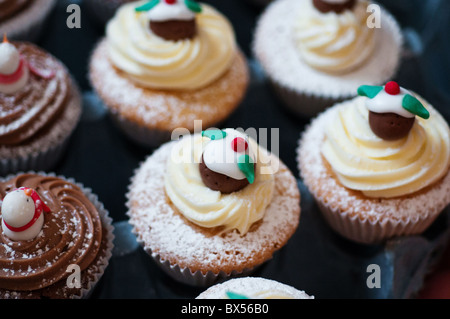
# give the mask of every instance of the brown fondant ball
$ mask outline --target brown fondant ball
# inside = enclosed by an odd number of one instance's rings
[[[157,35],[167,40],[171,40],[176,41],[186,39],[190,39],[196,36],[197,30],[196,19],[182,21],[184,20],[173,20],[157,22],[153,21],[150,21],[150,27],[153,32]]]
[[[372,131],[379,137],[385,140],[395,140],[400,139],[407,136],[413,125],[416,117],[406,118],[397,114],[393,113],[378,113],[369,111],[369,123]]]
[[[203,155],[199,166],[200,173],[203,183],[209,188],[216,191],[220,191],[221,193],[228,194],[242,189],[249,184],[248,180],[246,178],[241,180],[237,180],[230,177],[226,175],[215,172],[209,169],[206,165],[203,160]]]
[[[340,13],[347,9],[352,9],[356,2],[356,0],[349,0],[343,3],[329,3],[322,0],[313,0],[313,3],[316,8],[317,9],[321,12],[323,13],[327,13],[332,11],[336,13]]]

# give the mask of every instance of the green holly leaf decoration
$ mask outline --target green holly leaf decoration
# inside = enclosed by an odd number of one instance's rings
[[[205,137],[205,136],[211,139],[212,140],[219,140],[225,138],[227,135],[226,131],[220,130],[211,129],[211,130],[202,131],[202,136]]]
[[[358,95],[363,96],[365,96],[371,98],[371,99],[375,97],[379,92],[383,90],[383,86],[379,86],[361,85],[357,90]]]
[[[238,161],[238,167],[246,177],[250,184],[252,184],[253,183],[255,179],[254,164],[251,160],[250,156],[246,154],[244,155],[239,156]]]
[[[250,298],[244,295],[229,291],[227,291],[226,294],[229,299],[250,299]]]
[[[189,9],[194,12],[199,13],[202,11],[200,4],[195,1],[191,0],[185,0],[185,4],[188,8]]]
[[[136,10],[134,11],[139,12],[148,11],[152,9],[158,4],[159,4],[160,0],[152,0],[140,6],[134,9]]]
[[[419,100],[415,97],[409,94],[406,94],[403,98],[402,103],[402,107],[411,113],[416,115],[422,118],[427,119],[431,116],[430,115],[428,111]]]

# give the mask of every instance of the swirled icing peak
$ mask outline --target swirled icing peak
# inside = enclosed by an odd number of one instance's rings
[[[394,140],[386,140],[375,135],[369,124],[369,112],[367,104],[368,97],[359,97],[339,105],[334,111],[334,116],[327,129],[322,147],[322,154],[341,183],[348,188],[360,191],[366,196],[376,198],[391,198],[411,194],[429,186],[440,179],[447,173],[450,163],[450,133],[448,125],[439,113],[423,100],[417,97],[428,111],[430,115],[428,120],[417,117],[408,135],[402,138]]]
[[[300,56],[307,64],[314,68],[324,72],[335,73],[342,73],[350,71],[365,62],[373,52],[375,43],[374,38],[374,29],[367,27],[366,23],[368,15],[366,11],[367,5],[366,1],[358,1],[351,10],[345,10],[339,13],[331,11],[326,13],[321,12],[313,6],[312,1],[303,1],[302,7],[296,20],[293,33]]]
[[[254,182],[248,185],[241,190],[226,194],[210,189],[203,183],[199,168],[199,164],[205,148],[211,141],[209,137],[204,137],[200,134],[195,134],[175,143],[168,161],[165,179],[165,190],[169,198],[182,215],[195,224],[205,228],[223,227],[224,231],[237,229],[241,235],[247,233],[252,225],[263,218],[267,207],[271,202],[274,190],[274,178],[273,174],[265,172],[264,168],[270,171],[269,154],[258,146],[254,140],[249,139],[249,147],[254,151],[256,167]]]
[[[139,85],[149,88],[158,89],[195,90],[207,86],[221,76],[229,69],[236,53],[236,45],[234,31],[229,21],[220,13],[209,5],[201,4],[201,12],[196,15],[196,36],[191,39],[175,41],[166,40],[156,35],[148,26],[150,22],[147,12],[136,12],[136,7],[146,2],[132,3],[126,4],[119,8],[114,18],[108,23],[106,33],[109,45],[109,56],[112,62],[116,67],[124,72]]]

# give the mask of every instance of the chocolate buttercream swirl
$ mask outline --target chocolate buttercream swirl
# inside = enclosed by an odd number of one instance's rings
[[[50,176],[43,176],[36,174],[22,174],[0,183],[0,195],[2,199],[8,191],[24,186],[35,189],[46,205],[50,208],[51,212],[44,215],[44,225],[40,234],[34,239],[27,241],[12,241],[1,231],[0,236],[0,288],[6,289],[28,291],[46,287],[66,278],[71,273],[66,271],[69,265],[77,264],[83,272],[95,259],[99,251],[102,240],[102,228],[101,219],[95,206],[84,194],[80,188],[72,183],[61,178]]]
[[[43,50],[29,43],[14,43],[29,65],[35,70],[39,70],[44,76],[35,74],[37,72],[30,72],[30,77],[28,83],[23,89],[16,93],[11,95],[0,93],[0,145],[18,145],[43,132],[50,127],[67,105],[70,97],[70,80],[69,75],[65,67],[55,58]]]
[[[17,13],[24,8],[30,3],[33,1],[31,0],[0,0],[0,22],[3,21]]]

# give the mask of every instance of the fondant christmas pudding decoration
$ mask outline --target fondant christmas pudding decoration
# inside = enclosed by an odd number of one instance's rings
[[[313,3],[316,9],[323,13],[334,12],[339,14],[340,13],[347,9],[351,10],[354,6],[356,4],[356,0],[313,0]]]
[[[13,241],[26,240],[30,240],[38,236],[44,224],[44,212],[49,214],[50,210],[48,207],[41,199],[37,192],[31,188],[21,187],[6,194],[1,204],[2,229],[4,234]]]
[[[9,95],[14,94],[22,90],[27,85],[31,71],[31,73],[39,77],[46,79],[51,79],[56,73],[52,70],[47,70],[35,65],[34,61],[28,61],[21,55],[16,46],[8,41],[6,33],[3,38],[3,41],[0,45],[0,93]]]
[[[253,152],[250,147],[248,136],[232,129],[224,130],[207,130],[202,132],[202,136],[209,138],[210,140],[204,148],[199,167],[202,180],[207,187],[213,190],[226,194],[241,190],[246,186],[253,183],[255,178],[255,158]]]
[[[197,33],[197,27],[195,15],[203,10],[201,7],[196,1],[190,0],[152,0],[143,5],[136,8],[136,12],[147,12],[147,15],[150,21],[150,29],[157,35],[167,40],[175,41],[194,38]]]
[[[384,86],[373,86],[363,85],[358,88],[358,94],[370,98],[366,101],[366,105],[369,111],[369,122],[371,130],[379,137],[385,140],[396,140],[407,136],[414,124],[415,120],[415,115],[425,119],[429,118],[430,114],[420,101],[407,90],[401,87],[395,81],[390,81]]]

